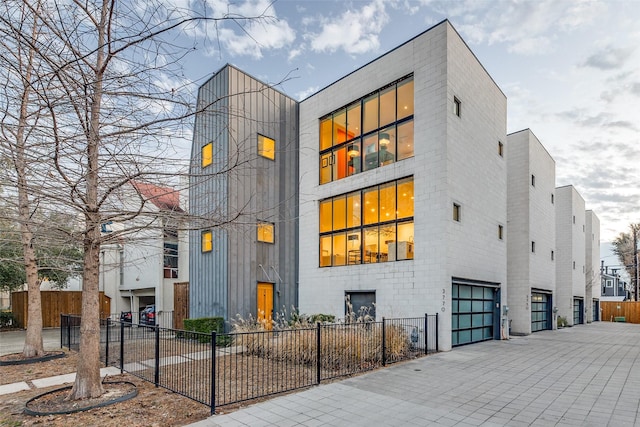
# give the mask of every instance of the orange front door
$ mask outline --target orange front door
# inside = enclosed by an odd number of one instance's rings
[[[266,329],[270,330],[272,328],[273,308],[273,284],[269,283],[259,282],[257,286],[257,320],[262,323]]]

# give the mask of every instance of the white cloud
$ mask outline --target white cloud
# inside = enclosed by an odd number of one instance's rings
[[[568,33],[594,22],[606,6],[602,1],[569,0],[565,1],[549,0],[529,1],[507,0],[497,0],[490,2],[484,2],[474,0],[452,1],[423,1],[432,9],[452,19],[466,40],[472,44],[488,43],[486,44],[505,43],[509,52],[528,55],[548,53],[556,47],[553,42],[560,33]]]
[[[596,52],[591,55],[584,61],[583,65],[604,70],[608,70],[619,69],[627,62],[634,50],[633,48],[615,48],[609,46]]]
[[[365,5],[358,3],[356,9],[341,11],[340,16],[321,17],[321,31],[316,34],[311,34],[306,37],[310,39],[311,49],[317,52],[333,52],[342,50],[351,55],[360,54],[376,50],[380,47],[379,36],[384,26],[388,22],[389,17],[385,9],[386,3],[381,0],[375,0]]]
[[[319,90],[319,86],[314,86],[306,89],[300,92],[296,93],[295,98],[299,100],[300,101],[305,99],[306,98]]]
[[[210,16],[217,17],[225,17],[226,19],[208,23],[202,28],[190,28],[188,33],[194,37],[209,39],[214,38],[215,48],[209,46],[205,49],[208,55],[214,54],[219,45],[233,56],[250,56],[257,59],[262,58],[265,50],[274,50],[281,49],[291,44],[296,38],[295,31],[291,28],[286,20],[279,19],[272,2],[265,0],[251,0],[235,3],[230,3],[225,0],[207,0]]]

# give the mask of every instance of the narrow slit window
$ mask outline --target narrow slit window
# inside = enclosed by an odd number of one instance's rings
[[[203,231],[201,237],[201,248],[202,252],[211,252],[212,250],[212,232],[210,231]]]
[[[213,145],[211,142],[206,144],[202,147],[202,151],[201,153],[202,157],[202,161],[201,164],[203,168],[208,166],[212,164],[213,158]]]
[[[456,116],[461,117],[461,101],[456,97],[454,97],[453,111]]]
[[[502,142],[498,141],[498,153],[500,157],[503,157],[504,155],[504,144]]]
[[[459,204],[455,203],[453,203],[453,220],[459,222],[461,221],[461,207]]]
[[[503,240],[503,227],[502,225],[498,225],[498,238],[499,240]]]
[[[535,245],[535,241],[532,241],[531,244],[531,252],[534,253],[535,253],[535,249],[536,249]]]

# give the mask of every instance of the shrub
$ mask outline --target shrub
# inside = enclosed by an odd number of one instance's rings
[[[568,326],[568,322],[566,318],[562,316],[558,316],[557,321],[557,326],[561,328],[564,327]]]
[[[15,325],[15,318],[11,312],[0,311],[0,327],[11,327]]]
[[[196,339],[200,342],[209,342],[210,338],[209,335],[214,331],[218,334],[223,334],[216,337],[216,345],[221,346],[228,346],[230,343],[230,339],[228,335],[224,334],[224,318],[220,317],[205,317],[207,318],[184,319],[183,323],[184,325],[184,330],[188,332],[196,332],[199,334],[190,334],[193,336],[186,335],[185,338]]]

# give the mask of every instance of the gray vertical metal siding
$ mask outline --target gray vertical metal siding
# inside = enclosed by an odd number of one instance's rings
[[[196,196],[190,202],[191,212],[208,212],[213,206],[224,206],[228,217],[239,215],[235,222],[216,230],[212,254],[202,254],[200,250],[200,232],[192,231],[190,272],[192,317],[221,315],[230,320],[238,314],[245,318],[256,315],[257,302],[256,297],[258,281],[274,282],[274,309],[297,307],[297,261],[298,163],[297,102],[237,69],[228,65],[200,88],[199,100],[222,98],[211,112],[197,115],[192,152],[192,173],[200,169],[200,148],[213,137],[223,146],[219,154],[224,156],[227,163],[239,162],[238,166],[223,177],[212,179],[192,178],[192,193]],[[257,155],[257,137],[258,133],[276,140],[275,162]],[[275,245],[257,242],[257,221],[275,222]]]
[[[228,146],[228,120],[226,111],[228,110],[228,71],[225,67],[199,89],[198,96],[198,108],[207,108],[196,115],[192,151],[190,181],[190,198],[189,202],[190,214],[198,218],[192,225],[190,236],[190,317],[227,316],[227,267],[228,263],[227,252],[227,230],[216,225],[228,219],[228,210],[227,175],[215,173],[227,168]],[[213,142],[213,164],[205,169],[201,168],[201,148],[209,142]],[[213,233],[213,250],[208,253],[201,253],[201,232],[210,229]]]

